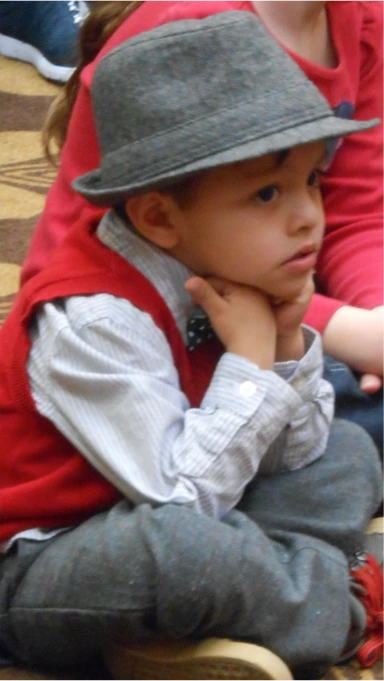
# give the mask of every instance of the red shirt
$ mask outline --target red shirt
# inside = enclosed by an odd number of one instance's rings
[[[317,270],[319,282],[324,295],[315,294],[304,321],[322,332],[335,311],[344,304],[370,309],[383,303],[382,262],[382,125],[373,129],[346,137],[336,155],[329,174],[324,180],[324,196],[326,216],[326,232]],[[99,166],[100,155],[91,106],[90,87],[95,66],[106,53],[130,37],[170,21],[192,18],[203,18],[214,13],[231,10],[254,12],[252,2],[161,2],[151,1],[143,4],[116,30],[93,62],[83,70],[80,89],[72,115],[57,177],[48,194],[45,209],[36,228],[33,240],[22,271],[22,284],[44,266],[50,253],[60,242],[70,228],[79,218],[87,225],[102,217],[104,210],[91,205],[70,187],[74,178]],[[356,2],[347,0],[327,2],[329,28],[338,57],[338,66],[332,69],[321,67],[291,53],[292,56],[340,115],[352,116],[357,119],[382,118],[383,91],[382,44],[383,2]]]

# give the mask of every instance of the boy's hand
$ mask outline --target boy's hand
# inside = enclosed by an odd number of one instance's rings
[[[193,277],[186,282],[185,287],[195,303],[203,308],[210,320],[211,324],[227,351],[240,355],[253,362],[264,369],[272,369],[275,357],[276,333],[276,323],[270,302],[265,294],[251,287],[212,277],[205,279],[198,277]]]
[[[304,343],[304,339],[301,324],[303,318],[309,306],[314,290],[314,283],[311,275],[304,287],[296,298],[289,300],[272,300],[273,310],[275,316],[277,328],[276,361],[299,360],[303,355],[305,350]]]

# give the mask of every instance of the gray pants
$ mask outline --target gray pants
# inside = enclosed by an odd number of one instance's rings
[[[364,531],[381,500],[381,471],[377,452],[370,439],[358,426],[335,420],[325,455],[307,468],[286,474],[255,477],[240,505],[218,522],[182,507],[171,505],[153,509],[147,504],[133,508],[126,500],[48,542],[18,541],[9,555],[3,560],[0,605],[2,611],[1,634],[3,645],[22,662],[37,665],[63,666],[86,663],[99,654],[101,647],[110,640],[118,641],[147,640],[157,634],[173,638],[219,636],[255,642],[273,650],[292,667],[310,663],[331,664],[338,660],[344,648],[351,620],[351,601],[347,558],[360,548]]]

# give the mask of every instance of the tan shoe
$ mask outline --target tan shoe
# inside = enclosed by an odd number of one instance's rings
[[[364,550],[374,556],[379,565],[383,566],[383,547],[384,525],[384,517],[377,517],[372,519],[365,533]]]
[[[161,679],[165,680],[180,679],[198,680],[203,679],[273,679],[282,681],[293,679],[289,669],[279,657],[265,648],[256,645],[223,639],[210,638],[199,642],[165,640],[145,644],[113,645],[105,653],[105,661],[115,679]]]

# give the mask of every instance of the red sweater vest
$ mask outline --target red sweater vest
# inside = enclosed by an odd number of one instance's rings
[[[0,541],[6,540],[18,532],[33,527],[54,528],[78,524],[94,514],[110,507],[121,498],[120,492],[94,469],[49,420],[38,413],[31,395],[26,365],[31,345],[28,332],[30,321],[39,304],[55,298],[104,292],[130,300],[134,305],[150,314],[154,321],[167,337],[179,375],[181,389],[185,392],[192,406],[198,406],[208,386],[222,349],[218,342],[210,342],[192,352],[187,350],[168,307],[157,291],[144,276],[120,256],[103,245],[95,235],[95,230],[79,225],[73,228],[44,271],[28,282],[19,294],[12,310],[0,332],[0,424],[2,452],[0,462],[0,500],[1,518]]]

